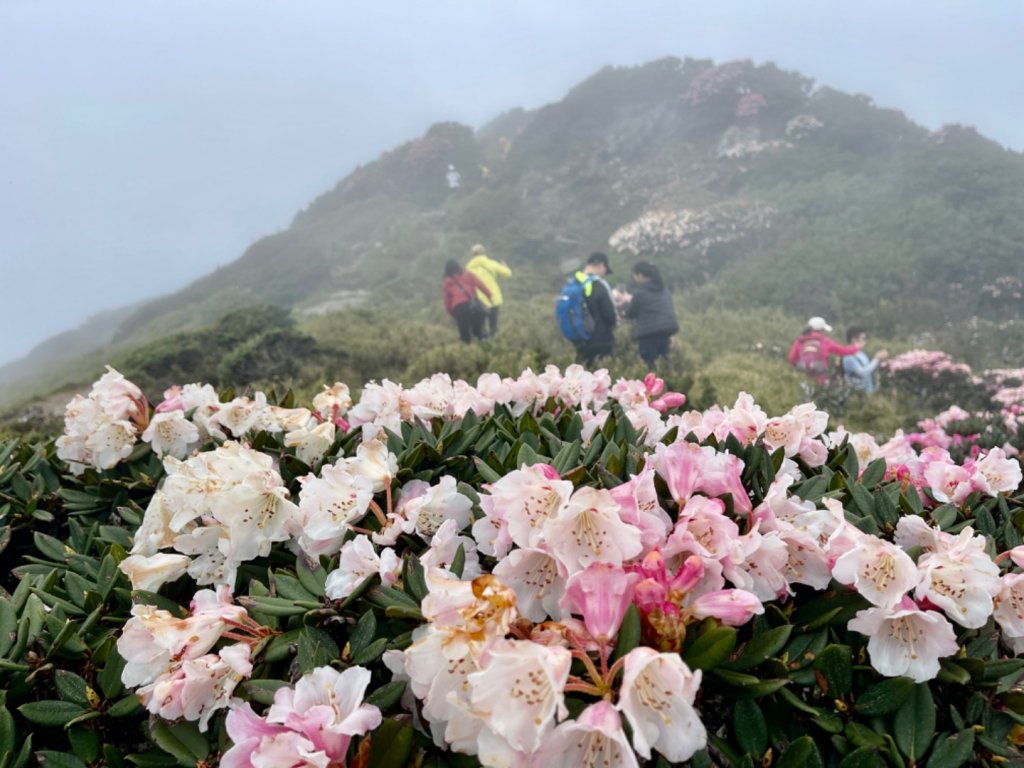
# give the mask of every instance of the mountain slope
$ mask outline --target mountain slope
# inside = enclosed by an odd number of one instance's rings
[[[122,349],[176,332],[210,325],[230,309],[265,303],[303,311],[360,301],[423,304],[434,302],[444,259],[463,258],[478,240],[527,276],[538,294],[553,294],[565,268],[595,249],[611,250],[617,266],[641,256],[659,264],[691,306],[780,307],[795,318],[821,313],[843,324],[860,322],[893,336],[937,335],[974,317],[999,327],[1020,322],[1020,264],[1024,226],[1024,158],[958,125],[930,133],[895,110],[878,108],[865,96],[844,94],[772,65],[666,59],[640,67],[604,69],[574,88],[561,101],[536,110],[511,110],[477,131],[446,122],[358,169],[297,214],[290,228],[253,244],[239,259],[174,294],[145,303],[122,320],[112,338]],[[450,163],[461,172],[462,186],[450,191],[443,178]],[[987,351],[970,344],[980,363]]]

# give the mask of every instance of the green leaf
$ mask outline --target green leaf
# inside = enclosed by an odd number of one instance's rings
[[[819,686],[826,695],[832,698],[842,698],[851,690],[853,673],[851,650],[849,646],[832,644],[826,647],[817,655],[813,663],[817,681]]]
[[[87,694],[88,686],[85,680],[76,674],[66,670],[57,670],[54,681],[58,692],[62,699],[66,700],[84,707],[89,705],[89,698]]]
[[[151,724],[150,733],[153,740],[158,746],[177,760],[180,765],[190,768],[195,767],[199,760],[204,760],[209,754],[209,744],[205,737],[200,734],[195,724],[186,722],[171,725],[162,720],[156,719]]]
[[[918,684],[897,711],[894,719],[893,734],[900,751],[913,762],[917,762],[926,752],[935,735],[936,710],[928,684]]]
[[[357,653],[353,653],[352,660],[354,664],[363,665],[370,663],[380,657],[387,648],[389,639],[382,637],[375,640]]]
[[[641,623],[638,611],[635,604],[630,604],[625,614],[617,636],[615,648],[612,660],[617,661],[639,645],[641,638]]]
[[[873,686],[860,695],[854,707],[857,712],[866,716],[879,716],[888,714],[900,708],[914,690],[914,683],[910,678],[899,677],[885,680]]]
[[[759,665],[768,658],[776,655],[784,648],[789,639],[793,629],[793,625],[784,625],[755,634],[744,646],[739,656],[735,660],[723,665],[730,669],[743,670],[754,668]]]
[[[17,755],[10,764],[10,768],[23,768],[27,765],[32,752],[32,743],[34,734],[29,733]]]
[[[30,702],[22,705],[17,709],[27,720],[40,725],[57,727],[62,726],[81,715],[87,710],[81,706],[70,702],[55,700],[44,700],[36,702]]]
[[[764,716],[757,702],[752,699],[740,699],[733,704],[733,725],[736,741],[740,748],[755,759],[759,759],[766,751],[768,743],[767,727]]]
[[[839,764],[839,768],[884,768],[886,764],[879,754],[876,748],[865,746],[858,748],[846,755]]]
[[[14,644],[17,631],[17,614],[11,601],[4,599],[0,599],[0,657],[4,657]]]
[[[287,681],[276,679],[252,679],[242,683],[242,687],[249,695],[254,700],[262,704],[271,704],[277,689],[288,686]]]
[[[461,579],[465,565],[465,551],[464,546],[460,544],[453,558],[450,568],[451,572]]]
[[[958,768],[968,763],[974,755],[974,746],[975,736],[973,728],[966,728],[955,734],[949,735],[936,741],[932,753],[927,762],[926,768]]]
[[[118,696],[123,690],[121,678],[126,662],[117,650],[116,645],[111,644],[105,663],[97,678],[100,689],[107,699],[112,699]]]
[[[882,481],[887,470],[887,465],[885,459],[876,459],[868,464],[860,478],[860,484],[868,488],[872,488]]]
[[[64,563],[70,553],[65,543],[56,538],[36,531],[33,535],[33,539],[36,549],[46,557],[57,562]]]
[[[378,728],[372,732],[372,739],[368,764],[368,768],[404,768],[411,763],[409,759],[413,748],[413,729],[411,724],[403,724],[391,719],[385,719]]]
[[[137,697],[133,694],[129,694],[113,704],[106,713],[113,718],[125,717],[132,714],[142,707]]]
[[[308,626],[302,628],[299,637],[297,657],[299,667],[304,673],[308,673],[317,667],[326,665],[340,656],[339,648],[331,636],[316,627]]]
[[[237,599],[240,604],[249,609],[271,616],[284,617],[298,615],[305,613],[310,610],[321,606],[317,604],[300,603],[290,599],[274,597],[264,597],[242,596]]]
[[[775,764],[775,768],[823,768],[822,760],[814,741],[810,736],[801,736],[790,743]]]
[[[365,703],[377,706],[380,710],[385,711],[399,701],[406,688],[407,684],[405,681],[394,681],[384,685],[370,693],[365,699]]]
[[[13,717],[9,710],[4,706],[0,706],[0,761],[2,761],[4,756],[13,754],[16,744],[17,737],[15,725]]]
[[[100,752],[100,742],[96,731],[86,729],[79,727],[74,727],[69,729],[67,734],[74,753],[88,763],[94,762],[99,758]]]
[[[52,768],[87,768],[87,764],[74,755],[64,752],[60,752],[49,750],[40,750],[36,754],[39,764],[43,766],[49,766]]]
[[[691,669],[709,670],[722,663],[731,653],[737,642],[737,631],[730,627],[712,627],[703,633],[682,655],[683,659]]]
[[[349,636],[349,647],[352,654],[357,653],[367,646],[376,636],[377,628],[377,621],[373,609],[368,609],[360,618],[351,632]]]
[[[317,602],[317,596],[311,593],[304,587],[299,579],[282,572],[276,572],[272,574],[274,588],[277,596],[293,601],[302,602]]]
[[[296,574],[304,589],[315,597],[316,599],[324,598],[327,573],[320,563],[312,561],[304,556],[298,556],[296,566]]]

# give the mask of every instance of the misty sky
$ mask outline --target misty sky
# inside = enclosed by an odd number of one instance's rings
[[[433,122],[452,119],[477,127],[507,108],[537,106],[561,98],[570,87],[605,65],[634,65],[668,55],[775,62],[841,90],[868,93],[881,106],[896,107],[929,129],[947,122],[965,122],[1010,148],[1024,150],[1024,4],[1020,0],[928,1],[720,0],[633,1],[400,2],[133,0],[0,0],[0,363],[18,357],[40,341],[101,311],[174,290],[236,257],[255,239],[288,226],[293,214],[356,166],[423,132]]]

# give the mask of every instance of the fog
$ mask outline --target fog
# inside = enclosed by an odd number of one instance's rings
[[[577,2],[457,3],[220,2],[0,2],[0,321],[0,363],[19,357],[40,341],[98,312],[169,292],[234,259],[256,238],[287,226],[293,214],[359,164],[424,131],[433,121],[455,120],[477,127],[506,109],[544,105],[605,65],[635,65],[665,56],[771,61],[842,90],[864,93],[931,129],[947,122],[965,123],[1010,148],[1024,149],[1024,65],[1024,6],[1016,0],[988,0],[984,3],[884,2],[837,3],[700,0],[632,3]]]

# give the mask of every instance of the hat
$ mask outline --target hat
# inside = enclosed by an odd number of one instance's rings
[[[807,326],[813,330],[819,331],[830,332],[833,330],[831,325],[826,322],[825,319],[819,316],[815,316],[810,318],[807,323]]]
[[[481,244],[474,244],[471,249],[471,253],[477,255],[485,253],[485,247]]]
[[[586,264],[602,264],[605,268],[606,274],[612,274],[613,272],[608,261],[607,255],[601,252],[594,252],[587,259]]]

